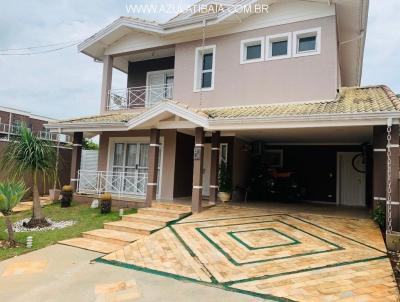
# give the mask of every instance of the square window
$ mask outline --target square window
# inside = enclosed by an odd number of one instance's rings
[[[321,50],[321,28],[313,28],[315,29],[310,29],[299,31],[293,33],[293,39],[294,43],[293,48],[293,56],[297,57],[304,56],[315,55],[320,54]]]
[[[305,37],[299,38],[298,45],[298,52],[313,51],[317,50],[316,49],[316,36],[311,36],[309,37]]]
[[[292,38],[291,40],[292,34],[290,33],[282,33],[284,34],[280,34],[269,36],[267,36],[267,40],[266,55],[267,60],[273,60],[290,58],[291,56],[291,44]]]
[[[261,58],[261,44],[257,45],[255,45],[247,46],[246,55],[246,60],[258,59]]]
[[[272,42],[272,54],[271,52],[272,57],[278,56],[287,55],[288,51],[288,41],[286,40],[284,41],[280,41]]]
[[[265,38],[261,37],[260,38],[256,38],[244,40],[241,41],[240,58],[240,63],[242,64],[247,63],[260,62],[264,60],[264,39]]]

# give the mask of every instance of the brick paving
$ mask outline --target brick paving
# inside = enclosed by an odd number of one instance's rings
[[[231,290],[265,298],[274,301],[399,301],[400,297],[395,283],[383,240],[378,228],[370,219],[354,219],[311,214],[278,212],[267,210],[221,205],[184,219],[104,257],[102,261],[175,278],[215,285]]]

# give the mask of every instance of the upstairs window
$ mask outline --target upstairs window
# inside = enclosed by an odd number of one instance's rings
[[[267,48],[266,52],[267,60],[283,59],[292,57],[291,56],[291,34],[289,33],[286,33],[282,34],[267,36]]]
[[[295,42],[293,48],[293,56],[299,57],[300,56],[304,56],[320,54],[321,44],[321,28],[316,28],[312,29],[298,31],[293,33],[293,39]]]
[[[194,92],[201,91],[214,90],[215,66],[215,57],[216,45],[211,46],[205,46],[204,49],[200,47],[196,48],[195,61]]]
[[[242,64],[247,63],[259,62],[264,60],[264,37],[261,37],[257,38],[249,39],[241,41],[240,63]]]

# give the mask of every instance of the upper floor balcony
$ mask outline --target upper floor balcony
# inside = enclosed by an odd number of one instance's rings
[[[38,138],[56,143],[58,143],[67,144],[72,142],[71,136],[65,134],[57,133],[52,133],[48,131],[38,131],[35,133]],[[8,141],[16,136],[18,136],[20,131],[21,126],[13,124],[1,123],[0,124],[0,140],[3,141]]]
[[[170,80],[167,79],[166,83],[146,86],[135,87],[131,87],[124,89],[112,89],[108,91],[108,97],[107,110],[116,110],[131,109],[144,108],[149,107],[163,100],[173,98],[173,91],[174,85],[172,76]]]

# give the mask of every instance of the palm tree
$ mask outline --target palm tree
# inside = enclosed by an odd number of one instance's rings
[[[0,184],[0,211],[5,217],[8,233],[8,241],[10,246],[13,247],[17,244],[14,239],[14,233],[12,223],[10,217],[12,213],[12,209],[20,202],[26,192],[25,184],[21,181],[6,181]]]
[[[41,227],[49,225],[43,214],[40,202],[38,186],[38,176],[41,175],[45,179],[54,175],[55,164],[56,160],[56,154],[55,150],[50,142],[40,139],[33,134],[24,124],[20,129],[19,134],[16,139],[10,142],[6,149],[1,162],[1,166],[9,171],[12,176],[22,176],[26,173],[30,174],[32,178],[33,204],[32,211],[32,217],[27,224],[28,227]]]

